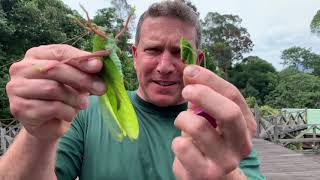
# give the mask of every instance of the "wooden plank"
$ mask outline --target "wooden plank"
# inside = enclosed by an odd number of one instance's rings
[[[308,128],[308,125],[304,124],[303,125],[289,126],[283,126],[283,127],[280,125],[276,126],[280,129],[278,129],[279,133],[279,135],[290,133],[298,131],[300,131],[304,130]]]
[[[265,140],[261,139],[253,139],[253,143],[256,149],[257,149],[258,157],[261,163],[261,171],[268,180],[310,180],[319,179],[320,175],[320,159],[317,155],[313,153],[305,154],[293,151]]]
[[[282,143],[301,143],[316,142],[320,142],[320,138],[301,138],[297,139],[279,139],[278,141]]]

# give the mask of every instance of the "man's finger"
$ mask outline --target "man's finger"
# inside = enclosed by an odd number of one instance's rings
[[[220,142],[219,142],[221,139],[220,135],[216,132],[216,130],[207,120],[202,117],[197,115],[190,111],[184,111],[179,114],[175,121],[175,126],[180,129],[181,129],[183,133],[189,135],[194,141],[202,153],[207,154],[205,155],[216,154],[217,147],[215,146],[220,146]]]
[[[213,89],[217,92],[228,98],[232,100],[238,101],[238,93],[237,88],[236,88],[231,84],[209,70],[199,66],[195,65],[190,65],[185,68],[184,73],[184,81],[186,85],[191,84],[202,84],[207,86]]]
[[[26,99],[16,96],[11,96],[9,97],[10,101],[10,110],[13,115],[18,119],[22,121],[28,121],[27,123],[31,124],[32,125],[40,125],[51,119],[57,119],[67,121],[72,121],[75,116],[78,111],[78,110],[71,107],[59,101],[48,101],[38,100]]]
[[[62,64],[46,72],[41,72],[41,67],[43,67],[47,64],[48,65],[55,63],[51,60],[44,60],[40,61],[36,61],[32,62],[24,61],[13,64],[10,68],[10,72],[12,79],[18,78],[22,76],[28,79],[50,79],[69,86],[81,92],[89,92],[93,94],[100,95],[104,93],[106,88],[103,80],[95,75],[88,74],[83,72],[78,69],[68,65]]]
[[[32,59],[39,59],[54,60],[61,61],[67,59],[90,54],[90,53],[76,48],[69,45],[63,44],[53,44],[51,45],[42,45],[38,47],[34,47],[28,50],[25,55],[25,58]]]
[[[177,180],[189,180],[191,175],[187,172],[181,163],[178,158],[175,158],[173,164],[173,171]]]
[[[191,84],[201,84],[209,87],[216,91],[218,93],[222,95],[236,103],[240,108],[242,113],[245,117],[248,128],[250,131],[252,136],[255,133],[256,129],[256,123],[254,119],[253,115],[245,100],[237,88],[233,85],[209,70],[196,65],[190,65],[185,68],[183,77],[186,85]]]
[[[52,80],[44,79],[31,79],[17,78],[13,81],[9,81],[7,85],[7,89],[8,95],[12,95],[20,97],[27,99],[50,100],[56,101],[60,101],[74,108],[79,109],[85,109],[88,105],[88,99],[87,95],[83,94],[83,95],[78,92],[70,87]],[[38,87],[36,89],[33,87]]]
[[[91,54],[91,53],[84,51],[68,45],[58,44],[54,45],[45,45],[29,49],[26,53],[25,58],[26,60],[30,59],[35,60],[54,60],[59,62],[67,60],[71,60],[66,62],[66,64],[68,64],[77,68],[85,72],[92,73],[96,73],[100,71],[102,67],[102,62],[98,59],[100,58],[91,59],[87,56]]]
[[[244,153],[240,152],[242,154],[247,153],[247,150],[250,151],[251,145],[250,140],[246,126],[246,123],[243,116],[239,106],[229,99],[216,92],[207,86],[202,85],[198,84],[192,84],[194,85],[189,85],[184,88],[182,92],[183,97],[188,101],[198,106],[203,108],[208,114],[217,120],[218,126],[223,134],[223,136],[228,143],[237,149],[245,151]],[[239,136],[241,138],[239,141]],[[205,94],[205,96],[202,95]]]
[[[218,174],[220,173],[214,170],[216,169],[212,166],[208,167],[208,161],[194,144],[191,138],[178,137],[173,140],[172,145],[172,149],[178,159],[181,163],[184,168],[188,173],[190,175],[195,176],[190,178],[191,179],[201,179],[214,178]]]

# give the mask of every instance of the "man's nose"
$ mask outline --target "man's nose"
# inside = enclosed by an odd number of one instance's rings
[[[174,63],[175,59],[173,58],[175,58],[169,51],[165,50],[161,55],[156,69],[158,73],[165,75],[168,74],[172,73],[174,71],[175,67]]]

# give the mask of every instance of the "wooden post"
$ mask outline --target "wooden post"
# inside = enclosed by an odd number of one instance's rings
[[[276,143],[278,143],[279,139],[278,130],[278,120],[276,119],[279,119],[274,117],[273,119],[274,129],[274,137],[273,141]]]
[[[316,138],[316,127],[318,126],[314,125],[313,126],[313,138]],[[317,142],[313,141],[313,148],[315,151],[316,147],[316,143]]]
[[[5,132],[6,130],[2,128],[0,128],[0,150],[4,153],[6,150],[6,145]]]
[[[308,109],[306,107],[304,115],[304,123],[306,124],[310,123],[308,121]]]
[[[254,110],[255,118],[257,126],[256,137],[258,137],[259,139],[261,132],[261,117],[258,105],[257,104],[254,106]]]

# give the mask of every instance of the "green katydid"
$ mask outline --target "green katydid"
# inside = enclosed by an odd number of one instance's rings
[[[195,51],[191,45],[191,44],[186,38],[182,37],[180,40],[180,55],[182,60],[186,62],[186,63],[190,65],[191,64],[196,64],[196,55]]]
[[[180,40],[180,55],[182,60],[186,62],[186,63],[190,65],[192,64],[196,64],[196,52],[193,48],[191,44],[186,38],[182,37]],[[209,121],[211,125],[215,128],[217,127],[216,120],[211,116],[207,113],[200,107],[201,108],[197,108],[194,112],[196,114],[203,117]]]
[[[132,15],[134,10],[131,11],[125,26],[114,38],[112,34],[107,34],[103,32],[100,28],[92,23],[87,12],[84,7],[80,5],[83,10],[86,14],[87,18],[87,22],[85,23],[80,22],[77,18],[73,18],[77,23],[89,31],[94,33],[93,42],[93,53],[85,57],[80,57],[69,59],[47,67],[40,69],[42,71],[47,71],[52,68],[59,64],[64,63],[73,60],[80,60],[87,59],[95,57],[101,57],[103,64],[103,68],[99,74],[103,79],[108,86],[107,91],[103,95],[99,97],[102,116],[107,123],[107,127],[108,127],[111,134],[116,140],[121,141],[126,137],[127,137],[131,140],[137,139],[139,134],[139,126],[137,116],[125,89],[124,84],[123,75],[121,67],[121,62],[116,53],[119,49],[116,44],[118,37],[126,30],[129,21]]]

